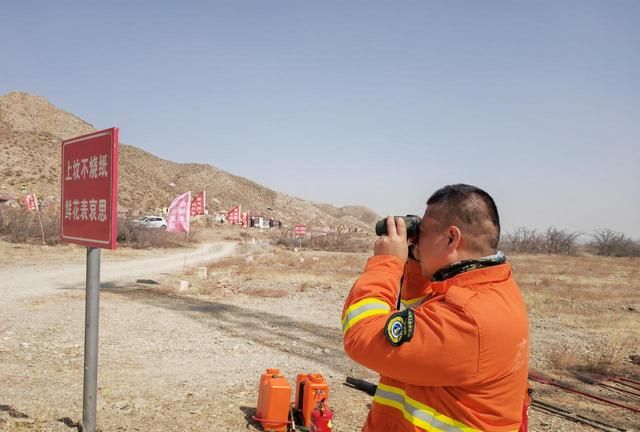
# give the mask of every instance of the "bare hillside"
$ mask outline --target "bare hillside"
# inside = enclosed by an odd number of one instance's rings
[[[347,226],[369,229],[378,216],[366,207],[348,206],[340,208],[327,204],[312,203],[274,191],[245,178],[233,175],[210,165],[196,164],[183,164],[161,159],[139,148],[121,143],[119,161],[119,205],[121,209],[131,209],[146,212],[167,206],[174,196],[188,190],[195,192],[206,189],[208,205],[211,211],[228,209],[240,203],[244,209],[252,209],[254,213],[277,218],[287,223],[306,223],[324,227]],[[37,192],[41,197],[59,198],[59,180],[60,140],[95,131],[93,126],[74,115],[52,105],[44,98],[23,93],[15,92],[0,97],[0,179],[1,193],[18,194],[22,183],[27,184],[28,190]]]

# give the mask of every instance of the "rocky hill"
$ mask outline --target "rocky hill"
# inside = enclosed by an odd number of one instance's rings
[[[313,203],[274,191],[245,178],[233,175],[211,165],[195,164],[183,164],[161,159],[136,147],[120,143],[119,149],[119,210],[134,210],[144,213],[168,206],[173,197],[187,190],[195,192],[206,190],[210,212],[228,209],[240,203],[244,209],[252,209],[255,214],[267,215],[282,220],[285,224],[304,223],[320,227],[335,227],[340,225],[370,229],[378,216],[368,208],[359,206],[349,206],[338,208],[329,204]],[[41,197],[48,197],[50,202],[58,202],[60,191],[60,140],[95,131],[94,127],[81,119],[52,105],[44,98],[23,93],[15,92],[0,97],[0,188],[0,194],[18,195],[22,184],[26,184],[29,191],[34,191]]]

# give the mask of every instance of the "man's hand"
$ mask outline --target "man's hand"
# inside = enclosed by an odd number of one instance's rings
[[[405,221],[399,217],[394,220],[393,216],[388,216],[386,221],[387,225],[387,235],[381,237],[375,242],[374,249],[374,255],[389,255],[396,256],[404,262],[406,262],[408,255],[408,245]]]

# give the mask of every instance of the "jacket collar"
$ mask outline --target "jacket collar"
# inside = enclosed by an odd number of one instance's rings
[[[498,252],[492,255],[476,258],[469,259],[453,263],[441,269],[434,274],[432,279],[435,281],[442,281],[456,276],[461,273],[480,268],[488,267],[500,264],[506,263],[506,257],[500,250]]]
[[[490,267],[478,268],[464,272],[443,281],[432,281],[430,286],[433,291],[439,294],[445,294],[451,286],[470,287],[487,283],[492,283],[505,281],[511,277],[511,266],[507,263],[491,265]]]

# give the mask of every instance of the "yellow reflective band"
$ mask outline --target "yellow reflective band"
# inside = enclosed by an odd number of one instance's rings
[[[405,419],[412,424],[429,432],[482,432],[479,430],[468,426],[447,416],[424,404],[407,396],[404,390],[383,384],[378,384],[376,395],[374,397],[374,402],[395,408],[401,411]]]
[[[420,303],[427,297],[425,296],[415,298],[406,300],[401,300],[402,305],[406,308],[412,307],[415,306]]]
[[[349,306],[345,312],[344,317],[342,320],[342,327],[345,334],[353,325],[365,318],[378,315],[384,315],[388,314],[391,308],[385,301],[375,298],[366,298]]]

